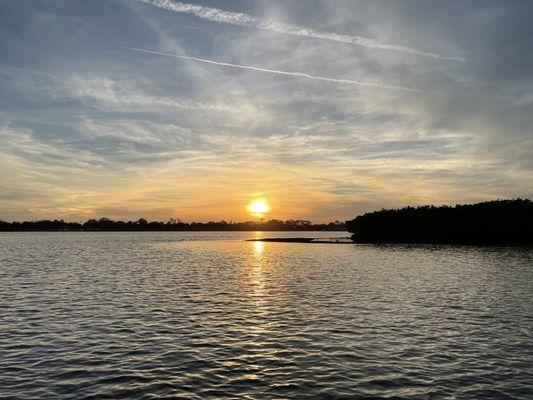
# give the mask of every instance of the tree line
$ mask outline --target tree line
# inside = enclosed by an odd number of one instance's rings
[[[533,203],[527,199],[516,199],[514,200],[497,200],[474,204],[436,207],[435,206],[407,207],[400,209],[385,209],[365,214],[346,222],[346,228],[352,235],[353,240],[360,243],[438,243],[461,244],[533,244]]]
[[[0,231],[312,231],[316,230],[331,231],[345,231],[345,222],[336,221],[324,224],[314,224],[307,220],[290,219],[285,221],[274,219],[266,221],[229,222],[225,221],[195,222],[187,223],[174,218],[166,222],[151,221],[141,218],[136,221],[117,221],[108,218],[90,219],[84,223],[72,222],[67,222],[63,220],[46,220],[17,222],[9,222],[0,220]]]

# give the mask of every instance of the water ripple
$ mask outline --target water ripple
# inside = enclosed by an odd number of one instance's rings
[[[259,399],[298,398],[449,399],[533,399],[533,249],[524,248],[487,248],[440,246],[370,246],[243,242],[244,238],[269,235],[264,233],[141,233],[0,233],[0,398],[41,399],[165,398],[202,399],[210,398]]]

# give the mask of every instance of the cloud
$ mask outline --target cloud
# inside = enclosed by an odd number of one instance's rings
[[[42,70],[23,68],[16,69],[10,68],[0,68],[0,76],[4,76],[7,81],[6,85],[25,93],[39,94],[58,101],[65,100],[79,101],[85,104],[106,110],[148,110],[174,108],[188,110],[223,112],[236,112],[236,107],[219,101],[215,102],[209,101],[194,101],[189,98],[178,98],[151,94],[141,88],[139,83],[123,79],[79,73],[54,73]]]
[[[81,2],[33,0],[31,8],[21,4],[0,5],[0,12],[13,22],[0,26],[0,91],[0,219],[117,217],[138,219],[141,215],[164,219],[173,216],[189,220],[226,219],[243,220],[250,217],[243,211],[252,193],[260,193],[273,204],[273,218],[306,218],[316,222],[350,218],[362,211],[422,203],[441,204],[533,195],[533,145],[532,56],[527,38],[531,37],[531,2],[510,5],[486,0],[504,11],[499,17],[478,21],[472,16],[486,6],[472,2],[430,2],[426,4],[315,0],[308,2],[239,2],[248,14],[211,12],[209,8],[193,8],[203,19],[120,0],[104,2]],[[305,40],[308,32],[315,36],[329,32],[357,32],[382,44],[399,43],[440,54],[469,54],[467,63],[441,62],[402,51],[369,51],[367,46],[340,45],[334,40]],[[277,21],[301,21],[320,30],[275,35],[271,32],[289,30],[288,26],[259,29],[253,24]],[[383,90],[372,83],[399,85],[408,89]],[[202,3],[224,8],[227,2],[212,0]],[[236,23],[252,24],[251,28],[236,29]],[[358,83],[336,82],[340,76]],[[225,21],[209,24],[209,18]]]
[[[230,12],[219,9],[168,0],[137,0],[140,2],[151,5],[155,7],[178,13],[183,13],[193,15],[199,18],[210,21],[271,31],[279,33],[316,39],[320,39],[355,45],[371,49],[389,50],[401,52],[438,59],[457,61],[465,61],[462,57],[445,56],[434,53],[422,51],[412,48],[398,45],[383,43],[371,38],[326,32],[322,32],[312,28],[295,25],[287,24],[281,22],[269,20],[263,20],[244,13]]]
[[[174,108],[189,110],[195,110],[229,112],[236,110],[234,108],[220,102],[204,102],[194,101],[187,99],[177,99],[169,97],[154,96],[129,87],[121,82],[107,78],[83,78],[79,76],[63,79],[63,91],[58,93],[58,97],[64,96],[73,99],[77,99],[105,107],[113,107],[118,109],[131,108],[135,109]]]
[[[373,82],[355,81],[355,80],[317,76],[301,72],[296,72],[279,70],[236,64],[229,63],[193,57],[143,49],[133,48],[128,48],[129,50],[146,53],[194,61],[215,65],[227,67],[236,68],[281,75],[314,80],[336,83],[376,88],[394,90],[401,90],[413,92],[417,92],[417,90],[402,86],[389,85]]]

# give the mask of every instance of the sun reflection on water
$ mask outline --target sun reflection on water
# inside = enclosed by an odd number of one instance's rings
[[[251,303],[254,309],[254,318],[248,321],[248,333],[254,339],[250,341],[257,344],[262,343],[263,338],[270,332],[270,320],[271,300],[268,288],[268,263],[267,244],[260,241],[255,241],[251,243],[248,267],[249,269],[249,284],[250,289],[249,294]],[[264,350],[257,349],[261,354]]]
[[[265,248],[264,242],[258,241],[254,241],[252,245],[252,254],[250,260],[250,276],[252,288],[253,291],[252,296],[259,298],[264,296],[264,289],[265,285],[264,278],[264,270],[265,263],[263,255]]]
[[[253,244],[254,255],[258,257],[258,256],[262,256],[263,253],[264,243],[260,241],[254,241]]]

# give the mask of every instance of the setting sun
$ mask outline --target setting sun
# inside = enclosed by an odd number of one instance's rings
[[[270,208],[266,200],[262,199],[257,199],[253,201],[248,205],[247,210],[253,215],[258,217],[262,217],[264,214],[268,212]]]

